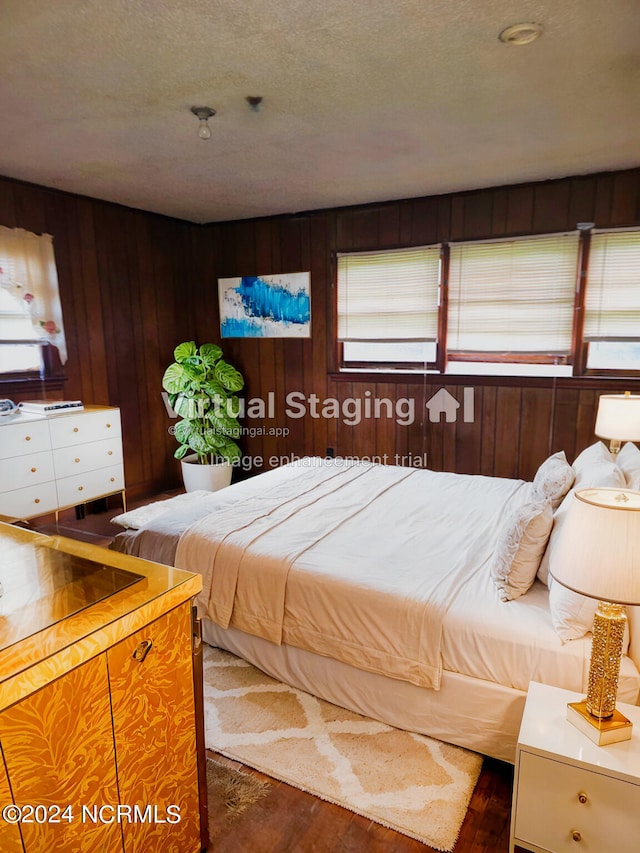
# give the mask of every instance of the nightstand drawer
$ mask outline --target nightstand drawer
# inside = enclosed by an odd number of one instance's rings
[[[40,452],[51,449],[48,423],[45,419],[19,423],[8,424],[0,426],[0,459],[10,459],[16,456]]]
[[[70,477],[64,478],[57,481],[58,498],[60,507],[71,506],[113,493],[124,490],[124,473],[122,464]]]
[[[119,437],[101,441],[97,441],[70,447],[58,448],[53,451],[56,478],[63,478],[98,469],[122,463],[122,448],[121,439]]]
[[[66,414],[62,416],[51,416],[48,421],[51,434],[51,441],[53,448],[67,447],[114,437],[119,438],[121,434],[121,426],[119,409],[105,409],[100,411],[71,414]]]
[[[569,851],[587,851],[591,853],[636,853],[640,836],[640,786],[629,782],[522,751],[520,755],[517,783],[517,803],[514,834],[516,845],[520,839],[539,848],[557,853]]]

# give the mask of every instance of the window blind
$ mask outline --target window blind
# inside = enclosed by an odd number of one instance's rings
[[[596,232],[592,232],[585,301],[584,339],[588,341],[607,340],[640,340],[640,229]]]
[[[438,304],[440,269],[440,245],[376,252],[339,254],[337,262],[338,316],[338,337],[342,342],[373,341],[386,342],[409,341],[436,341],[438,326]]]
[[[534,237],[451,244],[448,289],[448,350],[463,352],[492,352],[566,354],[571,352],[574,296],[576,280],[579,242],[578,231]]]

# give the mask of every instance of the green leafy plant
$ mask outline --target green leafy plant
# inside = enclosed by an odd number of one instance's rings
[[[224,460],[232,463],[240,459],[242,453],[235,440],[240,434],[238,419],[240,407],[236,394],[244,385],[244,380],[240,372],[222,358],[222,349],[213,343],[203,344],[199,347],[192,341],[179,344],[174,351],[175,362],[166,369],[162,382],[163,388],[168,392],[170,405],[181,419],[175,428],[175,436],[179,444],[174,456],[180,460],[191,451],[197,454],[200,464],[212,464]]]

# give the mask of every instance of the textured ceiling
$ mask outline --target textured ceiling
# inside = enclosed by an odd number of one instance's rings
[[[408,197],[640,165],[640,4],[633,0],[361,0],[0,0],[0,174],[199,222],[241,218]],[[519,21],[537,21],[546,30],[541,40],[521,48],[502,44],[497,37],[502,28]],[[199,140],[191,105],[214,106],[210,141]],[[263,95],[263,109],[255,114],[244,101],[246,95]]]

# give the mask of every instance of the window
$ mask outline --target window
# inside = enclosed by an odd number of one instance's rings
[[[399,367],[432,364],[436,361],[438,335],[441,246],[430,246],[388,251],[339,254],[337,260],[338,318],[338,339],[342,349],[341,363],[352,367],[365,366],[369,363]]]
[[[448,289],[447,359],[457,361],[557,364],[568,362],[571,356],[575,289],[576,284],[579,242],[578,232],[537,237],[451,244]]]
[[[66,349],[52,239],[49,235],[39,236],[23,230],[0,227],[0,374],[30,374],[36,372],[41,375],[46,372],[45,366],[50,360],[44,357],[44,349],[51,343],[57,347],[61,362],[66,361]]]
[[[564,376],[598,373],[640,374],[640,228],[621,228],[463,242],[399,250],[338,254],[337,265],[339,365],[344,369],[369,370],[397,369],[458,374]]]
[[[594,231],[591,237],[584,307],[584,326],[583,335],[586,351],[586,369],[593,370],[640,371],[640,229],[622,230]]]

